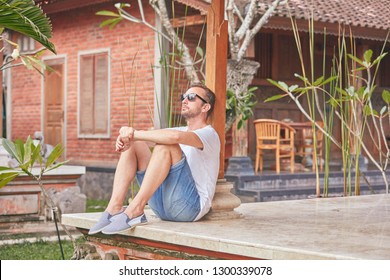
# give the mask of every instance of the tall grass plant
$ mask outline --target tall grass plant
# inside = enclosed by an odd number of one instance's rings
[[[309,20],[309,64],[305,60],[305,56],[301,43],[301,37],[296,22],[292,20],[293,30],[301,65],[301,74],[294,74],[300,80],[300,84],[288,85],[282,81],[267,80],[272,84],[277,87],[283,92],[266,100],[268,102],[282,98],[287,97],[294,101],[297,106],[306,118],[311,121],[313,130],[319,130],[325,135],[325,179],[323,196],[328,196],[328,184],[331,144],[335,145],[341,150],[342,158],[342,167],[344,175],[344,195],[360,195],[360,180],[363,175],[361,161],[363,153],[381,173],[388,193],[388,183],[386,175],[386,169],[390,158],[389,147],[386,139],[385,122],[390,120],[389,114],[390,94],[387,90],[383,90],[382,97],[386,105],[378,112],[372,104],[372,95],[379,94],[376,90],[376,77],[381,61],[386,55],[384,49],[387,39],[379,55],[374,58],[372,49],[365,50],[361,57],[357,53],[356,46],[352,31],[347,35],[345,29],[340,27],[337,45],[333,51],[332,65],[325,65],[326,44],[324,43],[323,66],[322,75],[315,76],[315,64],[321,62],[315,61],[314,28],[314,20]],[[312,163],[316,165],[316,195],[321,197],[319,174],[317,159]],[[341,125],[341,139],[336,139],[334,132],[334,124],[337,120]],[[374,143],[375,149],[380,158],[374,156],[374,151],[368,148],[367,141]],[[325,123],[323,128],[316,123],[317,120],[321,120]],[[324,30],[324,42],[326,41],[326,30]],[[305,65],[310,65],[309,70]]]

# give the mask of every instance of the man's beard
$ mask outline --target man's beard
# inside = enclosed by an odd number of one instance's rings
[[[187,121],[198,116],[201,112],[200,110],[198,111],[187,111],[189,110],[186,111],[181,113],[182,117]]]

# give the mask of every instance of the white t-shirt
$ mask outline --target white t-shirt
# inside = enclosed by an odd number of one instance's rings
[[[180,146],[185,155],[193,176],[200,198],[200,205],[201,209],[195,221],[203,217],[210,209],[212,200],[214,196],[219,169],[220,160],[220,142],[218,134],[211,125],[208,125],[203,128],[192,131],[197,134],[203,144],[203,149],[198,149],[191,146],[180,144]],[[189,127],[177,127],[176,130],[187,131]]]

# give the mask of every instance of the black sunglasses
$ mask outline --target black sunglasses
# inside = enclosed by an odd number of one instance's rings
[[[182,101],[187,98],[189,102],[190,101],[195,101],[196,96],[197,97],[201,100],[206,103],[209,103],[206,100],[197,94],[195,93],[185,93],[180,96],[181,101]]]

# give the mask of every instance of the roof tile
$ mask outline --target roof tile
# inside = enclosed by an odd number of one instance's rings
[[[309,19],[312,15],[316,21],[325,22],[332,22],[343,23],[348,25],[380,29],[385,30],[390,29],[390,0],[289,0],[287,4],[278,7],[276,11],[276,16],[289,17],[289,12],[295,19]],[[267,7],[269,7],[274,0],[262,0],[268,5],[259,5],[259,12],[264,13]]]

